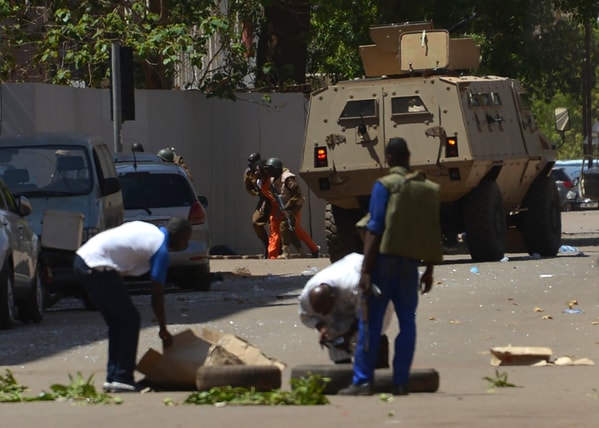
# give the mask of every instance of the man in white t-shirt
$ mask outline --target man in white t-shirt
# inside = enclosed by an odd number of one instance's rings
[[[179,217],[172,217],[166,227],[158,227],[152,224],[140,221],[128,222],[94,236],[77,250],[74,262],[75,273],[90,300],[101,313],[108,327],[108,351],[107,374],[104,390],[108,392],[130,392],[139,391],[134,379],[138,341],[141,322],[140,315],[131,298],[127,288],[123,281],[123,276],[138,276],[149,272],[152,283],[152,307],[159,325],[159,335],[165,348],[172,344],[172,335],[167,331],[164,304],[164,290],[169,264],[169,250],[180,251],[187,248],[191,234],[191,225],[186,219]]]
[[[358,286],[363,259],[363,255],[358,253],[351,253],[328,266],[310,278],[299,296],[299,315],[303,324],[318,331],[320,345],[328,348],[330,359],[337,364],[344,363],[350,363],[354,350],[358,328],[358,316],[360,308],[360,294]],[[382,335],[380,352],[377,367],[388,367],[388,344],[386,335]],[[384,319],[383,333],[387,328],[393,315],[393,308],[389,307]]]

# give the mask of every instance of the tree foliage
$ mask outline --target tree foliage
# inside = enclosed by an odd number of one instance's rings
[[[481,66],[477,73],[509,76],[521,80],[532,96],[535,112],[545,132],[558,144],[562,139],[553,129],[553,108],[560,104],[570,109],[573,128],[566,142],[559,151],[561,157],[578,154],[583,122],[581,111],[587,88],[583,86],[585,51],[584,35],[590,24],[592,30],[591,59],[599,54],[597,22],[599,2],[583,0],[440,0],[99,0],[92,2],[69,0],[0,0],[0,78],[4,81],[38,81],[66,84],[78,82],[90,87],[103,87],[109,83],[110,46],[114,42],[133,47],[137,88],[197,88],[209,95],[234,99],[236,91],[258,87],[270,90],[279,90],[303,83],[306,75],[326,75],[333,81],[363,77],[363,70],[358,47],[370,43],[369,28],[374,25],[429,20],[438,28],[453,28],[452,37],[471,36],[481,45]],[[599,100],[592,96],[592,111],[599,109]],[[596,78],[593,72],[591,86],[595,86]]]
[[[244,34],[244,31],[256,31],[262,18],[259,0],[231,0],[227,2],[199,0],[178,1],[174,0],[134,0],[83,2],[64,0],[44,1],[45,8],[24,5],[19,1],[4,1],[0,3],[3,30],[11,32],[10,46],[2,46],[2,52],[18,52],[3,65],[2,79],[27,80],[31,69],[39,70],[40,80],[58,84],[68,84],[74,81],[84,82],[85,86],[100,87],[106,84],[110,71],[109,63],[112,42],[133,48],[138,87],[168,89],[173,86],[173,77],[187,68],[200,72],[192,75],[193,79],[185,82],[188,87],[197,87],[210,95],[233,98],[235,90],[243,87],[243,79],[251,72],[247,53],[252,49],[253,34]],[[30,61],[24,64],[19,62],[19,52],[27,55],[22,55]]]

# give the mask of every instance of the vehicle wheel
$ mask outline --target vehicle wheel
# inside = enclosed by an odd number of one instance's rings
[[[277,366],[259,365],[226,365],[222,366],[201,366],[197,369],[196,376],[196,386],[199,391],[208,390],[214,387],[230,386],[235,387],[253,388],[257,391],[265,392],[280,388],[282,375],[281,371]]]
[[[86,291],[82,290],[81,300],[86,310],[91,311],[96,311],[98,310],[96,306],[89,297]]]
[[[40,275],[37,272],[34,281],[34,285],[31,296],[27,300],[18,303],[20,317],[20,321],[23,323],[33,322],[38,323],[42,321],[44,315],[46,298],[45,295],[45,289]]]
[[[324,393],[330,395],[337,394],[338,391],[352,384],[353,370],[352,364],[319,364],[317,365],[302,365],[294,367],[291,372],[291,379],[297,379],[304,376],[315,375],[330,379],[325,388]],[[435,369],[424,369],[414,368],[410,370],[409,385],[409,391],[414,393],[419,392],[435,392],[438,390],[440,381],[439,374]],[[375,376],[373,388],[376,393],[385,392],[390,392],[392,385],[392,369],[380,369],[375,371]]]
[[[561,242],[562,227],[561,224],[561,213],[559,195],[553,181],[549,177],[543,176],[537,178],[531,185],[522,204],[525,210],[520,215],[522,216],[520,225],[528,253],[533,254],[537,253],[543,256],[555,256],[559,249]]]
[[[209,265],[203,265],[195,268],[191,271],[187,270],[182,274],[177,274],[173,277],[173,281],[178,288],[200,291],[210,291],[211,288],[212,278],[210,271]]]
[[[489,180],[485,180],[465,197],[463,206],[464,224],[466,235],[466,241],[473,261],[496,261],[504,257],[506,241],[507,227],[501,192],[496,182]]]
[[[5,262],[0,273],[0,329],[7,329],[11,327],[15,321],[16,315],[16,309],[14,297],[14,279],[11,266],[10,266]]]
[[[361,253],[363,250],[363,245],[355,226],[356,223],[361,217],[359,209],[346,209],[327,203],[325,209],[325,235],[330,261],[334,262],[353,252],[357,252]]]

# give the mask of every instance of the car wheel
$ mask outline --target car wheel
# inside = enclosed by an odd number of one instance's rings
[[[37,323],[41,322],[43,318],[45,309],[45,290],[43,282],[39,273],[36,273],[33,284],[34,284],[31,295],[27,300],[18,303],[20,318],[21,322],[24,323],[32,322]]]
[[[277,366],[259,365],[226,365],[222,366],[201,366],[197,369],[196,376],[196,386],[199,391],[203,391],[208,390],[214,387],[222,387],[226,386],[237,387],[252,388],[256,391],[265,392],[280,388],[282,375],[281,371]]]
[[[543,256],[547,256],[552,257],[556,255],[561,244],[562,227],[561,226],[561,212],[557,190],[549,177],[541,176],[536,179],[531,185],[523,202],[523,206],[528,209],[522,213],[521,229],[529,254],[533,254],[537,253]]]
[[[325,207],[325,237],[330,260],[332,263],[353,252],[361,253],[363,250],[363,244],[356,230],[356,224],[363,216],[359,209],[346,209],[327,203]]]
[[[0,274],[0,329],[7,329],[11,327],[15,320],[16,308],[14,298],[14,279],[11,266],[5,263]]]
[[[186,275],[179,273],[174,277],[174,282],[179,288],[200,291],[210,291],[211,287],[212,277],[211,277],[209,265],[208,264],[195,267],[192,271],[185,271]]]
[[[504,256],[507,230],[506,221],[501,192],[496,182],[489,180],[484,180],[464,198],[464,221],[466,236],[466,241],[473,261],[498,261]]]

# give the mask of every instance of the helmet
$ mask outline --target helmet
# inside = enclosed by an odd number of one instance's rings
[[[274,177],[281,175],[283,167],[283,163],[279,158],[274,157],[267,159],[266,162],[265,161],[264,166],[269,176]]]
[[[173,149],[171,148],[164,148],[160,150],[159,150],[157,154],[158,157],[167,162],[174,162],[174,160],[175,154]]]
[[[144,152],[144,148],[142,144],[138,142],[134,143],[133,142],[131,149],[132,152]]]
[[[260,153],[256,152],[250,154],[247,160],[248,167],[251,169],[255,169],[254,168],[259,161],[261,160],[261,156]]]

